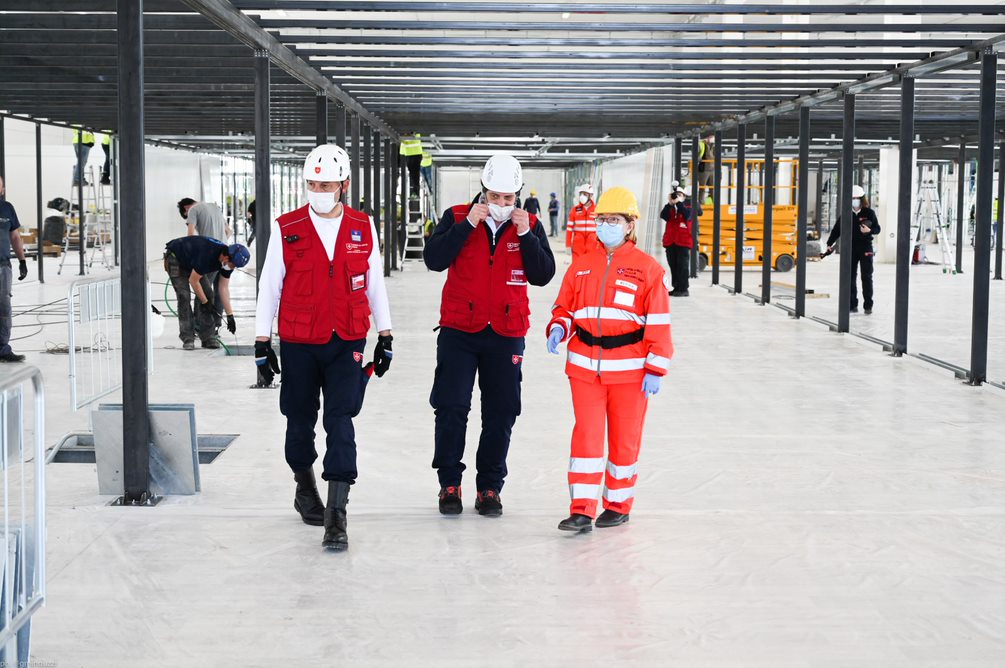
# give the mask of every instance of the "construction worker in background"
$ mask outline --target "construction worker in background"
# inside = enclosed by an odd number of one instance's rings
[[[418,199],[420,189],[419,182],[423,150],[420,133],[416,132],[412,138],[403,138],[400,145],[399,154],[405,157],[405,160],[409,178],[409,199]]]
[[[597,246],[596,229],[594,221],[596,203],[592,200],[595,193],[592,184],[584,183],[577,188],[578,198],[578,203],[570,210],[567,231],[567,246],[571,247],[573,259],[588,251],[592,250]]]
[[[548,210],[550,221],[550,231],[549,236],[553,237],[557,235],[557,224],[560,208],[560,204],[554,191],[550,195]]]
[[[220,344],[216,337],[217,326],[215,320],[215,292],[219,291],[219,299],[227,315],[227,328],[232,334],[236,332],[236,323],[230,301],[229,280],[234,270],[245,266],[251,257],[248,248],[239,244],[227,245],[215,239],[201,236],[185,236],[170,241],[165,245],[164,266],[176,293],[180,334],[184,350],[194,350],[195,334],[199,335],[203,349],[219,349]],[[191,305],[191,292],[194,292],[198,301],[193,312]],[[207,277],[219,273],[215,286]]]
[[[716,152],[715,138],[715,134],[710,134],[703,139],[699,141],[699,163],[697,168],[698,202],[703,203],[709,203],[711,200],[711,189],[714,177],[714,164]]]
[[[10,261],[12,249],[18,260],[18,281],[24,280],[28,273],[24,246],[19,230],[21,226],[14,206],[6,200],[4,179],[0,175],[0,363],[18,363],[24,361],[26,356],[14,353],[10,345],[10,337],[13,324],[12,301],[12,280],[13,274]]]
[[[187,232],[189,236],[197,235],[225,242],[229,240],[231,230],[225,221],[224,213],[217,204],[206,202],[198,202],[191,198],[185,197],[177,203],[179,213],[187,225]],[[215,272],[205,275],[205,279],[212,285],[215,298],[213,303],[214,315],[214,334],[222,324],[223,306],[218,285],[219,275]]]
[[[433,159],[432,155],[429,151],[423,150],[421,157],[420,168],[421,174],[426,183],[428,189],[431,193],[433,190],[432,171]]]
[[[523,203],[523,209],[532,215],[539,216],[541,211],[541,206],[539,200],[537,199],[535,190],[530,190],[530,196]]]
[[[482,190],[472,203],[447,208],[424,249],[425,266],[434,271],[449,270],[442,292],[436,367],[430,402],[435,412],[435,452],[432,466],[437,469],[440,486],[439,511],[447,516],[462,513],[461,489],[467,421],[476,373],[481,391],[482,428],[476,458],[477,513],[487,516],[502,515],[500,494],[507,472],[506,461],[513,424],[521,411],[522,364],[530,312],[526,285],[545,286],[555,274],[555,263],[545,232],[535,216],[514,206],[524,182],[520,163],[510,154],[496,153],[487,160],[481,175]]]
[[[284,379],[280,391],[280,410],[287,419],[285,455],[296,482],[294,507],[306,524],[324,526],[323,548],[340,552],[348,548],[346,505],[349,491],[357,476],[355,431],[351,419],[361,411],[366,372],[362,363],[371,313],[379,333],[371,367],[379,378],[388,370],[392,357],[391,321],[374,221],[339,201],[350,183],[350,157],[341,147],[324,143],[309,152],[303,169],[309,203],[274,220],[259,285],[255,330],[255,353],[260,385],[270,385],[280,369],[271,341],[273,321],[277,315]],[[324,398],[323,425],[327,436],[322,478],[328,482],[327,503],[322,505],[312,467],[317,457],[315,431],[322,390]]]
[[[90,151],[94,144],[94,134],[80,129],[74,129],[71,140],[77,160],[74,165],[72,186],[75,187],[80,186],[81,172],[82,167],[87,165],[87,163]]]
[[[660,218],[666,223],[662,241],[671,275],[673,288],[669,296],[682,297],[689,297],[689,268],[690,254],[693,247],[693,230],[692,201],[687,196],[684,188],[678,186],[670,193],[668,202],[661,211]],[[701,208],[698,207],[697,215],[701,216]]]
[[[874,236],[879,234],[881,230],[876,214],[869,206],[869,201],[863,188],[858,185],[853,185],[851,206],[852,218],[852,266],[850,278],[850,313],[858,313],[858,299],[856,281],[857,267],[860,267],[864,311],[866,315],[871,314],[874,306],[873,295],[873,274],[874,252],[872,242]],[[828,254],[834,250],[834,245],[840,237],[840,226],[841,220],[839,216],[827,240]]]
[[[104,161],[102,170],[100,183],[103,185],[111,185],[110,172],[110,145],[111,135],[104,132],[102,140],[102,147],[104,154]]]
[[[595,520],[598,528],[613,527],[627,522],[634,501],[638,459],[648,398],[658,393],[672,354],[671,332],[667,277],[660,264],[636,246],[636,222],[641,215],[633,192],[617,186],[604,192],[596,206],[597,234],[601,245],[575,258],[566,273],[547,328],[547,351],[557,355],[560,342],[568,341],[566,372],[570,381],[575,416],[568,476],[571,501],[571,515],[559,524],[560,531],[591,532],[603,481],[603,513]],[[605,424],[608,440],[608,458],[604,457]]]

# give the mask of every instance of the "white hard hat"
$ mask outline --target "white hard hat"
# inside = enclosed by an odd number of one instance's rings
[[[350,159],[345,150],[335,144],[322,144],[312,150],[305,159],[303,174],[305,180],[328,182],[340,182],[350,178]]]
[[[860,198],[865,195],[865,191],[861,186],[857,185],[853,185],[851,194],[853,198]]]
[[[585,192],[591,195],[591,196],[595,194],[595,191],[592,185],[588,183],[584,183],[577,187],[576,192]]]
[[[501,193],[516,193],[520,191],[523,185],[522,167],[515,157],[506,153],[496,153],[489,158],[482,171],[481,180],[483,187],[489,190]]]

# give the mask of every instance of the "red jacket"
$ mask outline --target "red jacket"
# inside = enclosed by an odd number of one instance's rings
[[[442,293],[440,325],[471,333],[479,332],[490,325],[495,332],[503,336],[522,337],[528,332],[530,312],[525,271],[518,236],[513,224],[506,226],[496,240],[496,251],[492,254],[487,234],[478,229],[468,237],[463,247],[450,266]],[[459,205],[451,208],[456,225],[471,225],[466,219],[472,205]],[[535,215],[530,215],[530,225],[532,229],[539,223]]]
[[[569,377],[591,382],[598,376],[602,384],[641,382],[646,372],[663,377],[667,372],[673,352],[668,284],[665,272],[657,261],[628,241],[608,256],[606,249],[599,247],[574,259],[564,278],[546,333],[557,323],[563,327],[568,345],[566,372]],[[638,339],[613,348],[585,342],[584,337],[622,337],[636,335]]]
[[[691,218],[691,208],[680,205],[673,205],[668,203],[661,212],[661,219],[665,221],[666,225],[662,241],[663,247],[676,246],[693,248],[693,222]]]
[[[370,308],[366,293],[369,259],[373,246],[369,217],[360,212],[345,206],[332,260],[329,260],[306,206],[278,217],[279,230],[283,238],[283,258],[286,270],[279,309],[279,336],[281,340],[295,343],[324,344],[330,340],[333,331],[343,340],[365,339],[370,325]]]

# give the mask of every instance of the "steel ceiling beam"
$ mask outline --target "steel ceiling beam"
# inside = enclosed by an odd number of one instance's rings
[[[554,48],[544,51],[533,51],[525,49],[505,51],[453,50],[415,50],[412,45],[391,45],[375,49],[347,48],[351,44],[344,44],[340,47],[316,49],[297,48],[295,52],[301,56],[321,61],[338,57],[385,57],[394,54],[399,57],[420,58],[500,58],[540,59],[551,58],[603,59],[692,60],[834,60],[849,61],[870,60],[891,61],[918,60],[929,56],[931,52],[903,51],[890,52],[868,51],[856,49],[848,51],[806,51],[800,52],[735,50],[730,52],[710,51],[659,51],[647,50],[625,51],[588,51]]]

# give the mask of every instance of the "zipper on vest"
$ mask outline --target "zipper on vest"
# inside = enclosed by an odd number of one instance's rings
[[[606,281],[614,254],[608,254],[607,259],[607,266],[604,273],[598,298],[598,312],[597,316],[598,332],[598,338],[602,338],[601,310],[603,306],[604,296],[606,288]],[[597,377],[600,377],[600,369],[602,358],[603,349],[601,346],[598,352]]]
[[[334,273],[334,266],[333,262],[330,262],[329,269],[329,277],[333,279]]]

